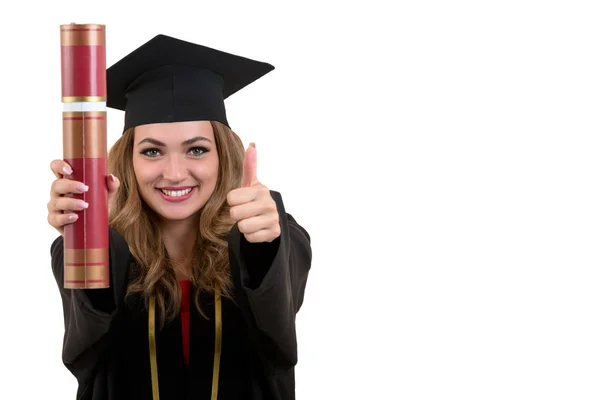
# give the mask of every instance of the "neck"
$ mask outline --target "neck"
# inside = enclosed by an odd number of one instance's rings
[[[174,269],[178,280],[190,279],[192,272],[192,262],[194,254],[194,246],[196,242],[198,226],[198,218],[191,218],[186,220],[176,221],[163,221],[160,226],[163,240]]]

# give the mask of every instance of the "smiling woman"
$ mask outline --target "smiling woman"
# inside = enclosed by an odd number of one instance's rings
[[[142,199],[166,221],[170,220],[178,221],[190,218],[207,202],[216,186],[219,166],[219,158],[211,125],[208,121],[177,122],[176,123],[143,125],[134,130],[133,166]],[[197,147],[200,142],[205,147]]]
[[[155,123],[127,129],[123,135],[112,147],[109,158],[109,168],[115,175],[123,177],[120,189],[111,200],[109,218],[119,232],[132,232],[126,241],[135,248],[139,248],[138,257],[143,260],[143,265],[156,266],[148,273],[156,275],[155,280],[163,276],[162,247],[158,240],[155,246],[147,246],[148,238],[155,226],[160,227],[161,240],[169,250],[168,255],[178,281],[192,279],[194,274],[190,266],[203,265],[196,283],[200,288],[209,290],[216,279],[226,293],[230,293],[231,283],[226,272],[227,255],[222,236],[227,232],[234,221],[231,217],[226,199],[227,194],[234,188],[239,187],[242,179],[244,150],[241,140],[231,129],[219,122],[197,121],[170,123]],[[164,304],[164,297],[159,293],[159,308],[166,311],[169,317],[174,317],[180,308],[176,303]],[[162,191],[171,190],[183,191],[186,186],[193,190],[186,196],[175,197]],[[145,277],[140,277],[130,290],[143,291]],[[178,298],[177,285],[164,284],[172,297]],[[198,230],[198,235],[188,234],[193,229]],[[199,246],[205,247],[205,252],[199,252]],[[194,243],[203,237],[203,243]],[[204,260],[192,261],[196,257]],[[204,150],[198,148],[201,142]]]
[[[62,295],[65,324],[63,362],[78,380],[78,400],[153,399],[295,399],[294,368],[297,362],[295,318],[302,304],[312,257],[309,233],[286,212],[280,193],[270,190],[257,179],[257,152],[253,144],[245,152],[241,139],[228,127],[223,100],[273,69],[270,65],[159,35],[107,70],[108,105],[125,111],[124,135],[110,148],[107,184],[109,210],[110,289],[64,289],[63,282],[64,241],[61,234],[51,246],[53,272]],[[82,207],[69,195],[87,190],[71,178],[72,167],[60,159],[50,165],[56,176],[48,206],[48,222],[62,234],[65,224],[77,223]],[[75,221],[66,218],[69,211],[75,211]]]

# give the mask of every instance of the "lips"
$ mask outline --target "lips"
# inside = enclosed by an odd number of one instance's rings
[[[191,192],[192,188],[187,188],[189,189],[175,190],[170,189],[172,190],[161,189],[162,192],[166,195],[172,197],[180,197],[186,195]]]
[[[158,193],[160,194],[162,198],[170,202],[181,202],[189,199],[192,195],[196,187],[166,187],[157,189]]]

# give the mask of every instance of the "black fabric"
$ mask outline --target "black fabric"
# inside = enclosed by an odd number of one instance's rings
[[[228,97],[274,69],[272,65],[163,35],[158,35],[141,46],[107,69],[107,106],[113,108],[125,111],[125,120],[124,131],[131,127],[153,123],[207,120],[218,121],[228,126],[224,101]]]
[[[234,301],[223,298],[223,341],[219,393],[219,400],[295,400],[294,368],[297,362],[295,317],[301,306],[312,258],[309,234],[285,211],[280,193],[271,191],[280,215],[281,235],[277,241],[255,245],[246,241],[235,225],[229,234],[229,256],[235,291]],[[126,284],[132,279],[131,256],[126,242],[119,233],[110,229],[111,288],[99,290],[63,290],[63,241],[61,235],[51,246],[53,272],[62,297],[65,323],[63,363],[79,381],[77,399],[92,400],[152,400],[148,343],[148,312],[141,297],[130,296],[125,300]],[[212,295],[203,294],[204,309],[210,320],[205,319],[192,307],[190,321],[190,367],[186,367],[183,360],[180,317],[169,323],[161,330],[157,329],[157,359],[161,400],[210,399],[214,350],[214,301]]]
[[[245,260],[253,260],[253,267],[252,271],[244,282],[244,286],[250,289],[257,289],[260,285],[273,262],[279,248],[280,237],[276,238],[272,243],[252,243],[247,241],[242,234],[240,237],[240,248],[241,258]]]

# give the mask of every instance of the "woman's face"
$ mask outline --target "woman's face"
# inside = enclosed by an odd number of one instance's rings
[[[206,203],[214,191],[217,182],[219,162],[212,126],[209,121],[193,121],[191,122],[161,123],[144,125],[135,128],[133,151],[133,165],[142,198],[157,214],[166,220],[183,220],[195,215]]]

